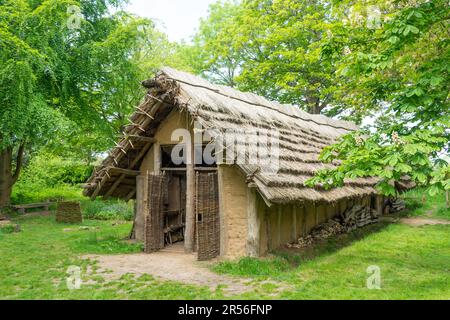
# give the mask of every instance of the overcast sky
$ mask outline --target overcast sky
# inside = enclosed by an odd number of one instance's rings
[[[130,0],[130,3],[127,7],[127,11],[137,14],[141,16],[156,19],[159,27],[168,34],[170,41],[178,41],[184,39],[188,41],[198,27],[200,18],[206,16],[210,4],[216,2],[216,0]]]

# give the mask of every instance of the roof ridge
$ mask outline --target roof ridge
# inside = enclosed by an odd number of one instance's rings
[[[190,76],[200,79],[205,82],[212,86],[219,86],[209,82],[207,80],[186,72],[167,67],[165,67],[160,70],[162,71],[168,79],[182,83],[188,85],[199,88],[205,89],[221,95],[228,98],[243,102],[244,103],[260,107],[263,107],[275,111],[292,118],[299,119],[308,122],[312,122],[320,126],[328,126],[337,129],[342,129],[348,131],[353,131],[357,130],[357,125],[351,122],[343,120],[338,120],[334,119],[321,115],[315,115],[307,113],[312,118],[304,118],[299,115],[295,114],[289,114],[278,108],[271,107],[271,106],[254,102],[249,101],[235,96],[229,95],[217,89],[212,88],[205,85],[192,83],[185,80],[178,79],[169,73],[173,72],[180,73],[184,73]],[[330,120],[334,122],[343,122],[349,126],[337,125],[332,124],[327,121],[323,122],[317,121],[313,119],[318,117],[323,117]],[[234,88],[221,85],[219,87],[224,87],[243,94],[252,94],[268,101],[265,97],[260,96],[250,92],[245,93]],[[276,101],[272,101],[272,103],[277,103],[283,106],[298,108],[299,107],[291,104],[282,104]],[[355,129],[350,127],[355,126]]]

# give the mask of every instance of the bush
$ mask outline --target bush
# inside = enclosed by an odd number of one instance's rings
[[[107,201],[101,200],[96,200],[94,201],[82,201],[81,203],[82,211],[84,218],[94,220],[119,220],[132,221],[134,217],[134,208],[132,202],[127,203],[123,201],[119,200],[111,200]]]
[[[31,185],[27,186],[21,185],[14,188],[11,200],[13,204],[21,204],[30,203],[41,202],[49,200],[54,202],[68,200],[81,200],[85,198],[82,195],[82,191],[80,187],[67,185],[62,185],[55,187],[51,187]]]
[[[79,200],[83,199],[81,189],[78,185],[85,182],[92,173],[93,167],[85,164],[80,161],[72,159],[66,159],[46,153],[42,153],[34,157],[31,161],[25,168],[18,182],[14,187],[11,201],[14,204],[20,204],[46,201]]]
[[[120,200],[106,201],[99,200],[91,201],[82,196],[82,189],[77,185],[87,181],[92,172],[93,167],[84,164],[80,161],[54,156],[50,154],[43,153],[34,157],[31,162],[27,165],[18,183],[15,185],[12,196],[12,204],[21,204],[37,202],[42,202],[48,200],[55,202],[62,201],[80,201],[84,218],[94,220],[119,220],[132,221],[134,217],[134,211],[133,204],[128,204]]]
[[[20,178],[19,184],[29,184],[50,187],[54,187],[62,185],[72,185],[72,186],[83,183],[89,178],[93,170],[93,166],[87,165],[81,161],[74,159],[65,159],[61,157],[52,155],[53,154],[42,153],[32,158],[31,162],[26,167]]]

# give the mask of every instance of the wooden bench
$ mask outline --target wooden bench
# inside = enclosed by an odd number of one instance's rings
[[[14,209],[18,211],[18,213],[23,214],[25,214],[27,209],[37,209],[42,208],[43,210],[43,212],[49,212],[49,207],[54,203],[48,202],[44,202],[46,203],[27,204],[23,205],[16,205],[12,206]]]

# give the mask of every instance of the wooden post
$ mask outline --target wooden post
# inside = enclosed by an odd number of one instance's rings
[[[315,220],[315,226],[318,226],[319,224],[319,213],[317,209],[316,205],[314,202],[314,206]]]
[[[135,236],[136,240],[140,241],[144,241],[145,222],[145,218],[148,212],[148,171],[146,173],[136,178],[137,180],[136,186],[137,188],[136,211],[136,214],[134,224]]]
[[[191,253],[194,251],[195,233],[195,200],[194,202],[196,189],[195,186],[195,171],[194,169],[195,163],[194,159],[193,144],[191,140],[186,149],[189,149],[186,156],[187,160],[186,181],[186,223],[184,244],[186,253]]]
[[[265,223],[267,238],[267,249],[269,253],[273,248],[272,238],[271,231],[270,217],[270,213],[269,209],[266,208],[265,213]]]
[[[380,217],[382,217],[384,212],[384,196],[380,195],[377,195],[376,198],[376,207],[377,215]]]
[[[296,205],[292,205],[292,222],[291,237],[291,241],[295,241],[298,240],[297,237],[297,210]]]
[[[306,206],[303,206],[302,209],[302,237],[306,236],[307,234],[307,216],[306,216],[308,212],[307,211]]]
[[[278,245],[277,247],[281,246],[282,242],[282,238],[281,236],[282,230],[281,226],[282,220],[282,206],[280,205],[278,205],[278,222],[277,220],[278,227],[277,231],[278,235],[277,234],[278,240]]]
[[[162,165],[161,163],[162,161],[161,151],[161,147],[160,143],[156,143],[153,145],[154,159],[154,172],[158,174],[160,174],[161,169]]]
[[[248,227],[247,250],[247,254],[251,257],[259,257],[260,233],[260,223],[257,210],[256,191],[254,188],[247,188],[247,209]]]
[[[220,256],[226,256],[227,252],[227,238],[228,240],[227,217],[225,213],[224,204],[223,170],[219,164],[217,170],[218,176],[218,183],[219,201],[219,205],[220,239]]]

